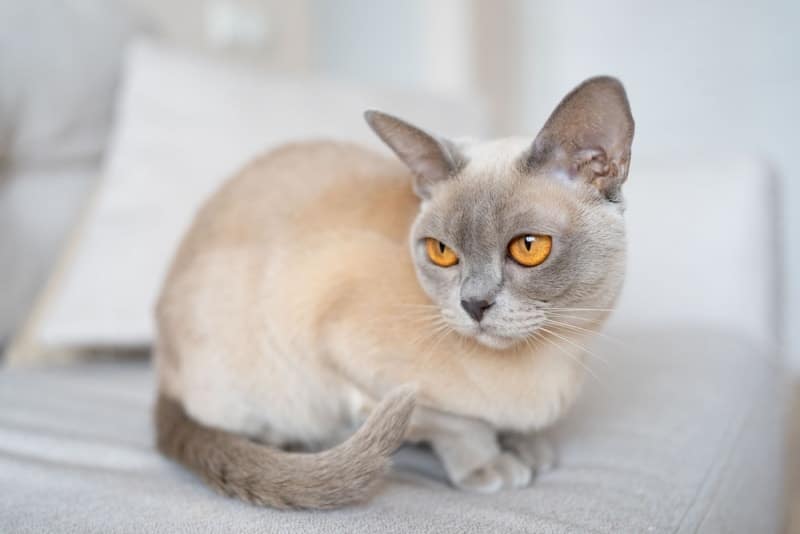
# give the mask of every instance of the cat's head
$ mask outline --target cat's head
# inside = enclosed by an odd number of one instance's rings
[[[620,290],[624,270],[625,238],[621,187],[627,178],[634,124],[623,86],[614,78],[600,77],[585,81],[561,101],[536,138],[515,138],[488,142],[452,141],[435,136],[392,116],[372,111],[365,113],[369,125],[414,173],[413,189],[421,199],[420,210],[411,230],[411,252],[421,286],[441,311],[442,317],[453,329],[490,347],[503,349],[536,335],[537,331],[562,322],[581,324],[565,319],[585,309],[605,309],[612,305]]]

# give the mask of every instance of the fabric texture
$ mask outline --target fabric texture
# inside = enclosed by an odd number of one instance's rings
[[[425,449],[407,448],[396,455],[394,468],[381,492],[368,504],[330,512],[281,512],[255,507],[215,494],[189,473],[154,452],[149,410],[155,394],[150,367],[144,362],[106,362],[40,370],[6,370],[0,373],[0,524],[4,532],[124,533],[158,532],[310,532],[391,533],[396,532],[677,533],[700,532],[780,533],[783,519],[784,411],[788,398],[776,359],[746,338],[724,331],[676,329],[613,334],[618,341],[598,340],[593,352],[609,361],[605,366],[592,357],[586,362],[594,371],[576,408],[548,433],[560,450],[559,468],[538,478],[530,488],[484,496],[460,492],[447,485],[437,461]]]

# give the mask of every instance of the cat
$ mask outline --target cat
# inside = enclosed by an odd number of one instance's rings
[[[257,504],[281,508],[333,508],[371,498],[396,448],[405,441],[429,443],[455,487],[482,492],[527,486],[535,472],[553,466],[555,453],[536,433],[559,418],[573,402],[585,377],[584,344],[602,325],[619,294],[624,275],[625,245],[622,187],[628,175],[634,124],[624,87],[615,78],[599,77],[586,80],[562,100],[535,139],[513,138],[487,142],[443,139],[385,113],[368,110],[365,121],[399,158],[393,159],[352,144],[320,141],[289,144],[261,157],[224,185],[203,205],[177,252],[156,306],[157,338],[154,352],[159,381],[155,418],[158,449],[197,473],[220,492]]]

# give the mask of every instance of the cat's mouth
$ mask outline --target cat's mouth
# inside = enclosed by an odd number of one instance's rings
[[[482,323],[473,324],[466,329],[458,329],[461,334],[474,339],[479,343],[491,349],[500,350],[508,349],[521,341],[525,336],[511,334],[507,332],[501,332],[493,326]]]
[[[500,350],[508,349],[524,341],[535,333],[541,325],[541,321],[537,320],[525,323],[507,324],[508,322],[498,324],[490,319],[481,321],[465,320],[460,317],[452,317],[449,313],[444,313],[444,318],[453,330],[465,337],[473,339],[482,345],[491,349]]]

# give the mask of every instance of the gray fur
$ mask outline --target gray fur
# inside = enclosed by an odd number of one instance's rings
[[[393,116],[377,111],[371,110],[364,113],[366,121],[375,132],[396,154],[409,168],[414,174],[414,190],[421,198],[429,198],[432,186],[457,174],[467,164],[464,156],[451,141],[440,138]]]
[[[180,403],[161,394],[158,399],[155,411],[158,448],[161,452],[202,476],[216,490],[252,503],[279,508],[331,508],[364,501],[373,495],[389,463],[389,456],[402,444],[414,405],[415,394],[412,388],[402,387],[395,390],[381,401],[357,433],[335,448],[319,453],[290,453],[258,444],[242,436],[202,425],[188,416]]]
[[[464,147],[463,165],[455,169],[446,179],[439,173],[427,182],[422,206],[411,232],[411,249],[420,283],[432,300],[438,304],[446,321],[457,331],[496,348],[504,348],[533,335],[545,319],[546,307],[611,306],[620,286],[624,270],[625,236],[620,187],[627,176],[634,125],[623,86],[614,78],[600,77],[587,80],[563,99],[532,144],[519,152],[515,165],[504,168],[477,166],[469,157],[469,146]],[[369,123],[416,173],[421,172],[405,154],[423,153],[430,159],[438,146],[455,146],[390,116],[381,115]],[[507,246],[514,238],[528,233],[552,235],[553,247],[549,258],[537,267],[522,267],[508,257]],[[457,252],[460,263],[445,269],[430,263],[425,250],[425,239],[432,236]],[[493,304],[478,323],[460,305],[464,299],[485,300]],[[441,150],[439,164],[428,161],[426,168],[450,168],[450,157]]]
[[[556,108],[535,140],[527,157],[527,166],[533,170],[546,169],[550,172],[560,172],[575,180],[582,180],[593,184],[609,201],[619,201],[620,189],[628,174],[635,125],[624,88],[618,80],[604,75],[586,80],[567,95]]]
[[[605,212],[601,216],[581,208],[587,203],[576,200],[566,220],[552,220],[548,212],[526,204],[520,189],[533,188],[548,177],[525,176],[511,179],[489,191],[478,181],[453,181],[446,197],[435,198],[425,207],[415,223],[412,235],[412,251],[421,284],[432,299],[442,308],[444,316],[455,329],[467,335],[474,334],[475,323],[461,308],[460,301],[468,297],[496,302],[487,312],[481,324],[496,337],[514,339],[529,337],[544,319],[543,310],[550,306],[563,307],[576,306],[586,301],[597,302],[594,288],[607,288],[605,274],[620,272],[619,265],[624,255],[625,234],[621,216],[614,207],[595,205],[595,210]],[[553,249],[548,260],[536,268],[522,267],[507,256],[507,244],[517,236],[527,232],[547,234],[553,236]],[[459,252],[460,263],[445,270],[430,263],[424,248],[424,238],[433,236]]]

